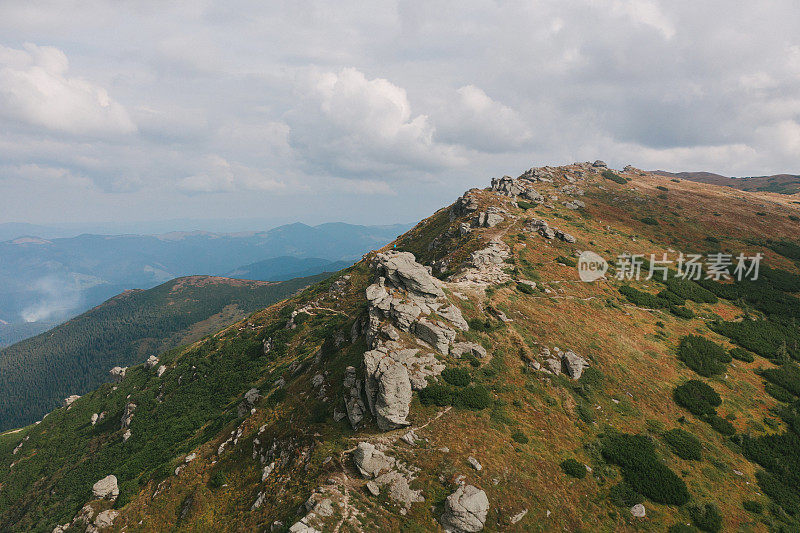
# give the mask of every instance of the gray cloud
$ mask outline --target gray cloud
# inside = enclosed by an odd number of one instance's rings
[[[696,4],[650,0],[592,0],[552,3],[474,1],[456,7],[450,2],[345,2],[330,6],[304,2],[206,2],[190,4],[99,2],[0,3],[0,219],[38,222],[189,217],[272,216],[304,219],[413,220],[492,176],[520,171],[530,166],[602,158],[613,164],[676,170],[707,170],[736,175],[797,172],[800,143],[800,44],[791,0],[736,5],[718,0]]]

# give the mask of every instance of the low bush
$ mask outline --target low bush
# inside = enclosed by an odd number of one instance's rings
[[[467,386],[471,381],[471,377],[469,371],[464,368],[456,367],[454,368],[447,368],[440,374],[444,381],[454,386],[463,387]]]
[[[766,380],[796,395],[800,396],[800,366],[794,363],[788,363],[776,368],[762,370],[760,373]]]
[[[782,387],[769,382],[765,383],[765,391],[771,396],[781,402],[790,403],[794,401],[795,397],[788,391]]]
[[[624,481],[630,485],[632,489],[654,502],[668,504],[681,505],[689,501],[689,494],[685,482],[656,457],[654,445],[648,437],[641,435],[619,434],[605,438],[601,450],[603,455],[610,463],[618,465],[621,469]]]
[[[581,479],[585,477],[587,473],[586,468],[584,464],[572,458],[570,458],[563,461],[560,465],[563,471],[568,475],[575,478]]]
[[[621,184],[626,184],[627,180],[610,170],[605,170],[600,174],[606,179]]]
[[[558,256],[555,261],[569,267],[573,267],[573,268],[577,266],[577,261],[572,258],[564,256]]]
[[[529,442],[528,438],[522,431],[518,430],[514,431],[511,435],[512,440],[516,442],[521,444],[525,444]]]
[[[631,486],[624,482],[623,482],[611,487],[609,494],[610,499],[613,504],[619,507],[625,507],[629,508],[644,502],[644,497],[633,489]]]
[[[701,452],[702,448],[701,442],[692,434],[682,429],[676,428],[664,433],[663,438],[673,452],[679,457],[686,460],[700,460],[702,456]]]
[[[469,409],[480,410],[489,406],[491,400],[488,389],[481,385],[474,386],[469,386],[462,389],[458,392],[457,401],[458,404]]]
[[[754,514],[761,514],[763,511],[763,504],[759,501],[752,500],[748,500],[743,502],[743,506],[745,510]]]
[[[728,358],[722,346],[704,337],[697,335],[691,335],[682,338],[678,350],[678,357],[682,361],[690,368],[699,374],[706,377],[710,377],[724,372],[726,367],[722,360]]]
[[[686,307],[672,305],[669,307],[670,313],[680,318],[689,319],[694,318],[695,316],[694,312],[690,309]]]
[[[659,186],[656,187],[658,190],[665,191],[665,192],[669,190],[667,187],[659,185]]]
[[[709,422],[712,428],[719,433],[726,436],[730,436],[735,434],[735,428],[732,423],[724,418],[714,415],[710,418]]]
[[[648,225],[652,225],[655,226],[660,224],[659,221],[652,217],[645,217],[639,220],[641,221],[641,222]]]
[[[749,363],[754,362],[754,357],[752,353],[742,348],[736,347],[729,350],[729,355],[734,359]]]
[[[433,404],[441,407],[451,405],[453,401],[454,391],[449,387],[438,384],[430,384],[419,392],[419,396],[420,402],[424,405],[429,405]]]
[[[488,319],[483,320],[475,318],[468,320],[468,324],[471,330],[481,332],[492,332],[495,328],[494,324]]]
[[[713,533],[720,531],[722,527],[722,515],[714,504],[708,503],[703,506],[692,506],[689,510],[690,516],[694,525],[702,531]]]
[[[638,307],[642,307],[650,309],[659,309],[669,307],[669,302],[668,301],[655,295],[645,292],[639,290],[629,286],[625,285],[618,288],[620,292],[629,301]]]
[[[671,305],[678,306],[682,306],[686,303],[685,299],[671,291],[666,289],[658,293],[657,297],[661,298],[667,301]]]
[[[524,210],[532,209],[532,208],[536,207],[536,204],[524,201],[518,201],[517,204],[518,207]]]
[[[518,283],[516,286],[517,290],[525,294],[532,294],[536,293],[536,289],[532,286],[528,284],[522,283]]]
[[[682,278],[671,277],[666,282],[667,288],[672,292],[685,299],[701,303],[717,303],[718,298],[715,294],[690,280]]]
[[[691,380],[679,386],[674,390],[673,397],[676,403],[685,408],[698,417],[704,417],[716,415],[716,407],[721,405],[721,398],[712,387],[699,380]]]

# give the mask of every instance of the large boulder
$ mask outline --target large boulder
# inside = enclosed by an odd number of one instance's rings
[[[357,371],[353,366],[348,366],[346,370],[343,383],[344,389],[344,399],[348,420],[353,428],[356,430],[366,414],[366,407],[362,399],[362,385],[357,375]]]
[[[385,454],[369,442],[360,442],[353,454],[353,461],[360,474],[365,478],[369,479],[373,479],[390,470],[395,466],[395,459]]]
[[[509,176],[504,176],[501,178],[493,178],[491,181],[491,190],[506,196],[515,196],[521,193],[523,189],[514,179]]]
[[[126,376],[127,367],[114,366],[109,372],[114,382],[118,382],[122,380]]]
[[[94,498],[101,499],[109,498],[110,499],[116,499],[119,494],[119,490],[117,482],[117,478],[113,475],[109,475],[93,484],[92,490]]]
[[[417,262],[413,254],[409,252],[390,251],[377,254],[376,258],[378,269],[394,286],[424,296],[441,297],[445,295],[437,282],[424,266]]]
[[[159,363],[159,359],[155,355],[150,355],[145,363],[145,367],[150,370],[157,367]]]
[[[584,369],[588,366],[588,362],[583,358],[571,351],[567,351],[562,354],[562,361],[565,369],[570,378],[577,381],[581,376]]]
[[[132,421],[134,412],[137,406],[135,403],[131,402],[127,403],[121,419],[121,428],[129,428]]]
[[[94,523],[97,528],[102,529],[109,528],[113,526],[113,522],[119,514],[119,512],[112,509],[108,509],[98,514],[98,515],[95,519]]]
[[[482,346],[476,343],[464,342],[460,342],[452,345],[450,353],[453,357],[459,358],[465,355],[471,355],[477,358],[482,358],[486,357],[487,353],[486,349]]]
[[[445,504],[445,510],[440,521],[445,531],[455,533],[471,533],[481,531],[484,527],[489,507],[488,497],[484,491],[471,485],[466,485],[458,488],[454,493],[447,497]]]
[[[365,390],[370,408],[376,418],[378,426],[382,431],[407,426],[407,418],[412,395],[412,388],[408,370],[404,364],[390,357],[386,349],[375,349],[364,353],[365,373]]]
[[[455,339],[456,333],[453,329],[446,327],[424,319],[420,319],[414,326],[414,333],[417,337],[426,342],[438,350],[442,354],[447,355],[449,352],[450,343]]]
[[[437,314],[452,323],[457,328],[465,331],[469,329],[468,324],[464,318],[459,308],[452,304],[449,306],[441,309],[437,311]]]

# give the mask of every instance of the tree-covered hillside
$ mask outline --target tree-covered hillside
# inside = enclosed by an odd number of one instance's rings
[[[239,319],[251,312],[269,305],[326,276],[324,274],[276,283],[246,281],[224,278],[197,276],[176,279],[149,290],[128,291],[51,330],[0,351],[0,431],[33,422],[60,404],[66,396],[85,393],[110,379],[109,370],[115,366],[127,366],[144,361],[147,357],[186,342],[190,342]]]

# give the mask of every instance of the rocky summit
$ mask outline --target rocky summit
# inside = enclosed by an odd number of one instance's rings
[[[81,396],[72,395],[39,422],[0,435],[0,531],[257,531],[305,533],[359,531],[800,531],[800,329],[800,197],[692,182],[627,167],[616,171],[599,160],[556,167],[534,167],[515,176],[494,177],[485,188],[471,189],[380,250],[368,253],[355,265],[201,339],[111,372],[112,381]],[[699,276],[685,275],[690,256],[701,268]]]

